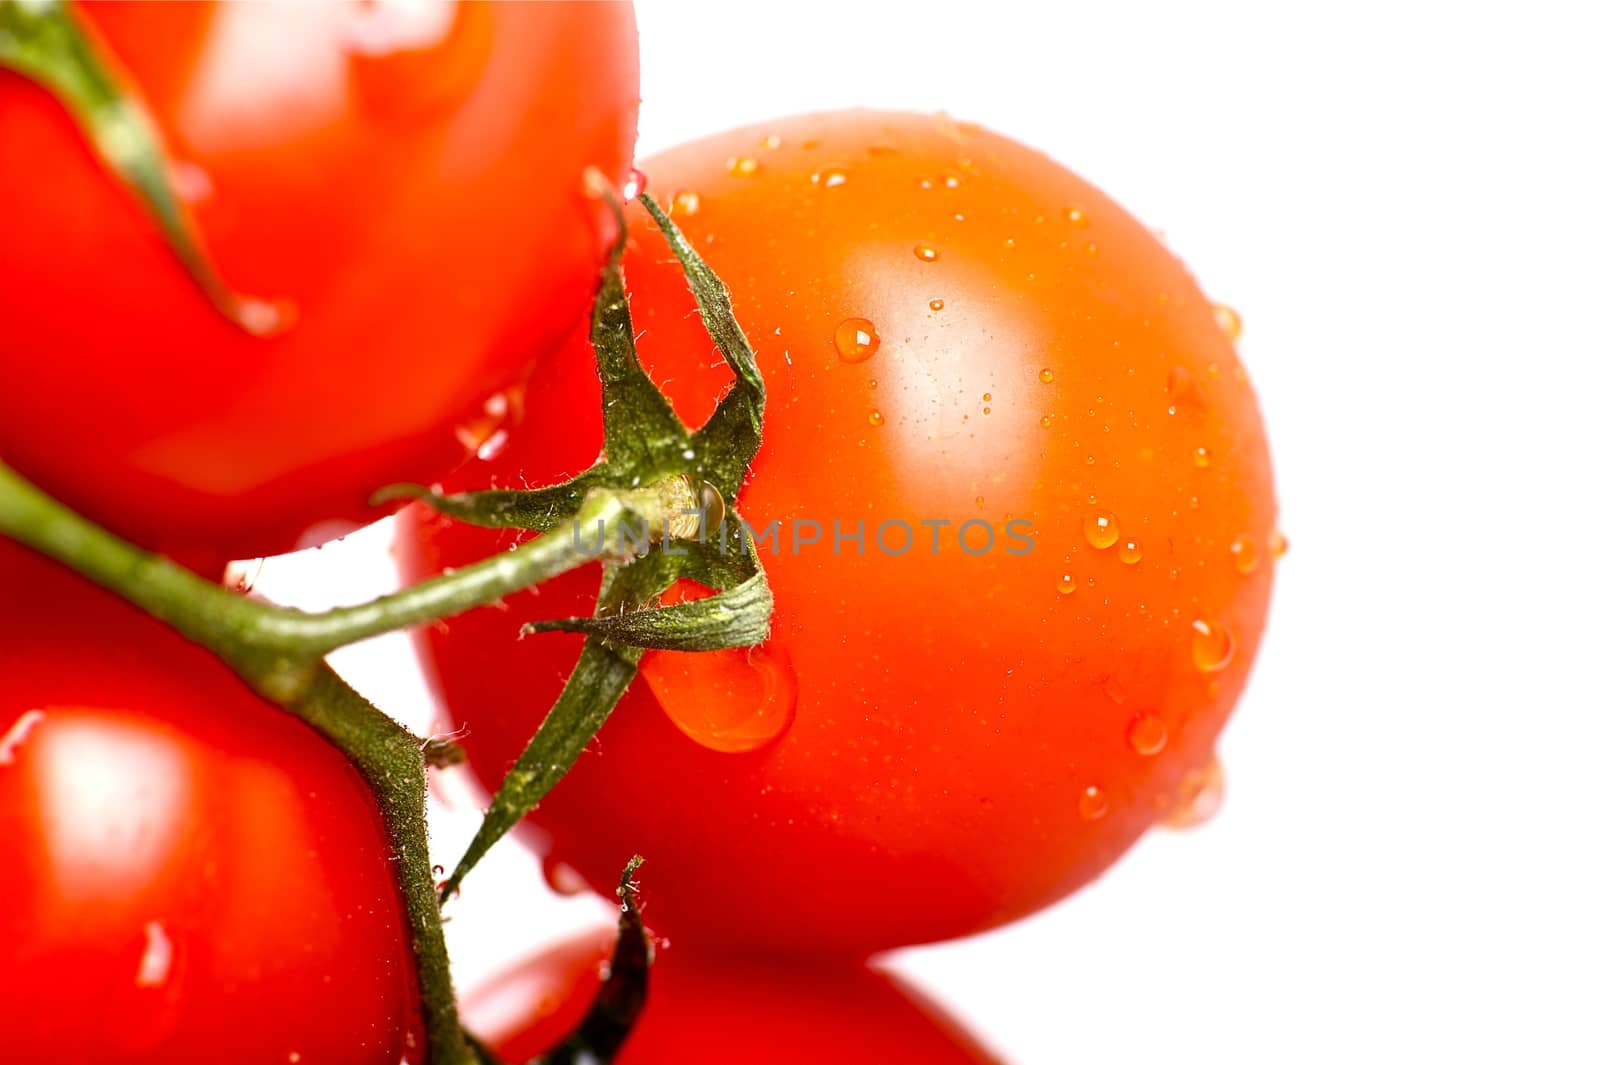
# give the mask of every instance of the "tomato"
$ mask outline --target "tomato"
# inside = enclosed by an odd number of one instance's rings
[[[518,410],[516,387],[528,364],[579,326],[613,230],[605,212],[583,193],[583,169],[593,164],[620,185],[631,162],[638,92],[635,24],[630,4],[318,3],[288,5],[83,3],[79,8],[146,103],[176,164],[174,179],[214,264],[230,288],[280,311],[278,327],[254,336],[217,311],[171,252],[144,206],[106,170],[59,102],[22,77],[0,70],[0,319],[0,456],[39,485],[123,535],[201,564],[286,550],[373,518],[367,498],[389,482],[434,479]]]
[[[658,948],[643,1010],[614,1065],[665,1065],[690,1060],[710,1065],[756,1062],[773,1065],[827,1062],[868,1065],[900,1061],[931,1065],[994,1065],[996,1059],[935,1006],[891,976],[861,966],[819,967],[777,961],[716,959],[668,944]],[[615,932],[600,930],[567,940],[504,974],[465,999],[465,1022],[507,1061],[526,1061],[552,1049],[579,1025],[599,986]]]
[[[779,950],[856,953],[977,932],[1048,905],[1100,873],[1157,821],[1191,819],[1214,800],[1213,745],[1243,687],[1261,637],[1274,572],[1276,509],[1267,446],[1255,397],[1217,312],[1170,250],[1101,192],[1045,156],[988,131],[942,118],[858,111],[790,119],[708,138],[662,154],[644,169],[682,228],[728,285],[770,387],[765,439],[737,504],[757,532],[779,521],[781,554],[761,545],[776,604],[771,641],[752,652],[652,653],[595,745],[529,820],[544,853],[602,887],[633,852],[650,860],[654,921],[666,935]],[[557,693],[579,645],[566,634],[518,639],[523,621],[590,612],[598,579],[591,568],[422,634],[424,656],[484,784],[494,786]],[[703,332],[664,240],[635,213],[626,263],[642,360],[691,425],[704,419],[730,377]],[[451,488],[539,484],[581,466],[600,440],[595,375],[561,365],[540,380],[557,428],[461,472]],[[480,557],[508,539],[418,511],[402,523],[402,566],[415,578]]]
[[[380,814],[356,770],[307,726],[255,696],[207,653],[98,589],[0,539],[0,870],[0,1023],[7,1061],[95,1065],[205,1061],[395,1065],[418,1034],[407,926]]]

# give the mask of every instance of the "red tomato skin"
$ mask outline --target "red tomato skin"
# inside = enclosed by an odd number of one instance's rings
[[[128,1065],[184,1062],[394,1064],[420,1036],[407,928],[382,819],[356,769],[304,724],[256,697],[210,655],[96,588],[0,539],[0,734],[0,1024],[9,1061],[77,1065]]]
[[[928,536],[905,557],[827,549],[763,555],[777,607],[762,670],[743,653],[653,654],[590,750],[529,819],[530,841],[602,887],[634,852],[650,860],[654,923],[666,934],[748,950],[855,955],[978,932],[1036,911],[1096,877],[1157,821],[1182,816],[1255,658],[1271,592],[1276,504],[1261,414],[1231,344],[1192,277],[1160,242],[1097,189],[1042,155],[984,130],[943,119],[860,111],[789,119],[719,135],[664,153],[642,169],[728,288],[769,383],[766,435],[738,504],[756,529],[775,519],[1029,519],[1035,546],[1029,555],[932,553]],[[495,787],[557,694],[581,644],[565,633],[518,639],[525,620],[591,613],[598,576],[587,569],[420,634],[423,656],[485,787]],[[662,238],[634,212],[626,267],[641,358],[690,425],[703,420],[728,380]],[[582,468],[599,447],[598,386],[576,357],[543,367],[537,387],[555,430],[460,471],[450,488],[542,484]],[[793,685],[793,723],[770,745],[728,754],[692,740],[676,721],[712,720],[762,691],[754,676],[775,671]],[[478,558],[514,540],[413,509],[401,519],[401,570],[414,579]],[[882,346],[863,363],[840,359],[834,330],[848,316],[873,321]],[[1232,650],[1223,669],[1197,663],[1197,621],[1223,626]],[[1083,522],[1103,512],[1118,518],[1119,547],[1088,544]],[[1247,573],[1231,546],[1255,545]],[[1123,560],[1127,538],[1143,557]]]
[[[644,1009],[613,1065],[673,1065],[691,1060],[709,1065],[809,1065],[824,1061],[850,1065],[915,1062],[919,1065],[998,1065],[995,1058],[938,1007],[891,975],[867,967],[806,965],[783,961],[724,958],[696,955],[679,945],[658,946]],[[602,929],[570,938],[506,972],[465,998],[464,1019],[507,1061],[527,1061],[556,1047],[581,1021],[598,988],[615,939],[615,931]]]
[[[379,516],[366,503],[386,483],[433,479],[459,463],[473,437],[493,429],[497,390],[516,387],[529,364],[579,324],[612,232],[608,216],[582,192],[582,171],[592,164],[620,185],[631,163],[638,95],[636,34],[631,4],[440,5],[448,26],[395,15],[401,5],[323,2],[290,5],[82,4],[93,29],[146,101],[190,194],[188,209],[219,272],[236,292],[287,306],[286,328],[264,338],[247,334],[213,309],[167,247],[144,207],[105,170],[59,102],[17,75],[0,71],[0,246],[5,248],[0,287],[0,457],[68,503],[138,542],[202,564],[287,550]]]

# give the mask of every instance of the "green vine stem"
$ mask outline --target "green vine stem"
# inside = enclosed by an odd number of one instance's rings
[[[134,547],[53,500],[0,463],[0,533],[35,548],[135,604],[219,656],[262,695],[308,722],[347,755],[368,783],[383,814],[397,862],[397,878],[405,900],[431,1064],[471,1065],[482,1060],[466,1039],[459,1022],[428,847],[426,813],[426,744],[366,701],[325,664],[324,654],[339,646],[492,603],[514,591],[600,558],[615,565],[629,559],[629,539],[605,533],[634,517],[633,506],[651,509],[638,489],[628,494],[601,489],[591,492],[570,522],[571,535],[556,532],[497,556],[362,605],[313,614],[251,600],[213,584],[170,561]],[[666,498],[676,500],[683,489],[674,482]]]

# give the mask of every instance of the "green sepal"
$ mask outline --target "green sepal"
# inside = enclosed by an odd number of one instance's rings
[[[564,482],[543,488],[527,490],[491,490],[446,494],[415,484],[397,484],[386,487],[372,497],[371,504],[377,506],[399,499],[415,499],[441,513],[469,524],[491,528],[514,528],[540,532],[549,532],[574,517],[590,490],[609,483],[605,466],[597,465]]]
[[[718,486],[729,499],[736,493],[760,445],[766,398],[765,386],[749,341],[734,316],[728,288],[685,239],[681,232],[651,196],[641,194],[640,201],[654,219],[682,267],[706,329],[715,346],[735,375],[734,385],[689,442],[695,453],[703,457],[698,474]]]
[[[453,872],[440,890],[441,903],[459,891],[460,883],[496,842],[541,801],[572,766],[610,714],[636,674],[643,649],[613,645],[599,637],[586,637],[583,649],[558,698],[496,792],[480,826]],[[596,615],[629,612],[654,600],[675,579],[672,566],[679,558],[654,551],[630,564],[605,566]]]
[[[172,183],[171,166],[160,132],[134,91],[123,85],[67,3],[56,0],[0,0],[0,68],[9,68],[46,89],[66,107],[103,163],[135,194],[156,223],[170,249],[215,309],[247,332],[258,334],[274,331],[280,324],[280,312],[268,302],[236,294],[226,285],[206,255]]]
[[[741,539],[741,554],[723,557],[712,544],[686,544],[687,555],[671,568],[677,576],[688,576],[721,590],[701,600],[595,617],[573,617],[532,622],[522,628],[525,636],[550,631],[573,631],[599,637],[615,645],[638,648],[689,651],[709,651],[754,646],[765,641],[770,634],[773,601],[766,575],[753,551]],[[730,577],[744,577],[736,583]]]
[[[535,1059],[528,1065],[607,1065],[614,1060],[631,1034],[644,1008],[648,995],[653,946],[642,922],[634,876],[644,859],[635,855],[624,869],[616,892],[620,903],[617,940],[613,948],[606,975],[580,1024],[559,1046]]]

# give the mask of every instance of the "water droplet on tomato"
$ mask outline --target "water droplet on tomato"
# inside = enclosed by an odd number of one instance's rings
[[[761,138],[760,147],[767,150],[774,150],[780,147],[782,143],[781,135],[770,133]]]
[[[1088,785],[1079,797],[1078,811],[1081,818],[1086,821],[1096,821],[1104,817],[1109,809],[1109,801],[1102,789],[1095,785]]]
[[[727,168],[729,173],[739,176],[751,176],[759,170],[760,164],[755,158],[740,156],[738,157],[730,157],[727,161]]]
[[[1288,550],[1288,540],[1280,530],[1275,529],[1269,534],[1268,545],[1270,554],[1275,560],[1284,557]]]
[[[1053,421],[1053,417],[1049,414],[1041,416],[1039,421],[1040,427],[1046,429],[1051,428]]]
[[[1122,562],[1129,565],[1137,564],[1143,558],[1142,547],[1137,540],[1129,539],[1119,544],[1118,555]]]
[[[932,262],[937,261],[939,257],[939,253],[937,249],[929,244],[920,243],[915,245],[913,251],[915,256],[920,260],[926,262]]]
[[[239,325],[247,332],[254,336],[265,337],[281,331],[286,325],[287,320],[284,308],[273,303],[253,298],[243,298],[236,303],[235,315]]]
[[[868,419],[869,424],[875,427],[880,426],[884,423],[884,416],[879,410],[875,409],[869,412]]]
[[[170,978],[175,948],[164,927],[158,922],[147,922],[144,928],[145,943],[135,976],[135,987],[155,988],[164,986]]]
[[[1175,805],[1162,821],[1165,826],[1175,828],[1187,828],[1197,826],[1211,819],[1220,808],[1224,796],[1225,780],[1220,762],[1213,756],[1205,766],[1187,771],[1180,781]]]
[[[1055,378],[1053,370],[1049,368],[1041,368],[1038,373],[1038,378],[1041,383],[1048,384],[1052,383]]]
[[[1230,632],[1220,623],[1205,619],[1197,619],[1192,622],[1192,659],[1201,672],[1210,673],[1221,671],[1230,663],[1234,653],[1234,643]]]
[[[1085,537],[1090,546],[1098,550],[1103,550],[1111,547],[1117,542],[1120,532],[1118,520],[1112,513],[1103,511],[1090,514],[1084,518],[1083,529]]]
[[[1077,207],[1069,207],[1064,212],[1064,217],[1068,223],[1077,226],[1082,226],[1087,224],[1087,215],[1083,210]]]
[[[879,348],[880,340],[874,324],[865,318],[850,317],[842,320],[835,329],[834,343],[841,360],[847,363],[859,363],[871,358]]]
[[[1259,556],[1254,540],[1246,535],[1240,535],[1233,540],[1229,549],[1236,569],[1239,573],[1248,575],[1257,568],[1259,561]]]
[[[1210,466],[1211,458],[1208,450],[1205,446],[1195,447],[1193,459],[1194,459],[1194,465],[1198,468],[1206,468]]]
[[[929,302],[929,309],[936,312],[944,309],[945,303],[943,299],[934,299]]]
[[[1133,718],[1129,725],[1126,736],[1129,747],[1137,754],[1148,757],[1158,754],[1165,748],[1168,736],[1165,724],[1157,715],[1149,713],[1141,713]]]
[[[699,194],[691,190],[682,190],[673,195],[672,204],[673,213],[688,216],[696,214],[700,210],[701,202]]]
[[[566,897],[574,897],[582,895],[588,890],[588,884],[582,875],[572,866],[565,862],[547,856],[541,863],[541,872],[546,883],[554,893]]]
[[[624,202],[631,202],[647,189],[647,179],[645,174],[637,168],[630,168],[622,187],[621,192]]]
[[[786,652],[770,643],[756,648],[703,652],[658,651],[646,656],[640,669],[662,709],[684,735],[704,748],[725,753],[741,753],[757,750],[776,741],[793,722],[798,700],[798,677]]]
[[[844,184],[848,181],[848,174],[844,169],[837,167],[824,167],[810,174],[810,182],[824,188],[835,188]]]
[[[491,461],[503,451],[509,440],[509,434],[504,428],[494,430],[475,450],[476,457],[482,461]]]
[[[10,765],[14,763],[17,753],[34,729],[45,720],[45,712],[39,709],[31,709],[22,713],[0,737],[0,766]]]
[[[1057,579],[1055,587],[1059,594],[1065,596],[1073,594],[1077,589],[1078,586],[1076,580],[1069,574],[1063,574]]]
[[[1242,335],[1242,321],[1238,312],[1233,308],[1227,305],[1218,303],[1212,306],[1214,318],[1221,331],[1232,340],[1237,341]]]
[[[1169,413],[1176,413],[1176,408],[1202,409],[1205,405],[1204,398],[1193,375],[1185,366],[1175,366],[1169,371],[1166,386],[1170,404]]]

